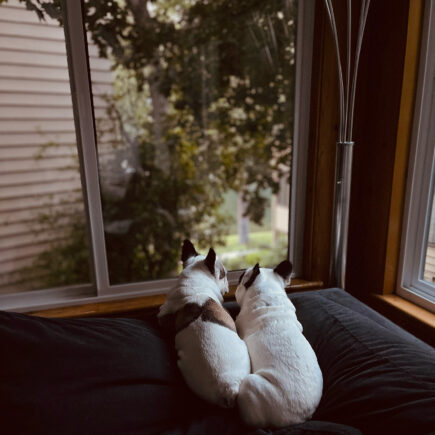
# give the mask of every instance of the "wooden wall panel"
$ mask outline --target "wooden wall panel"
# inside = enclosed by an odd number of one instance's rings
[[[384,0],[371,2],[361,60],[356,101],[354,138],[355,142],[349,229],[349,241],[346,288],[355,295],[364,296],[370,292],[383,290],[390,206],[401,97],[406,41],[409,4],[409,0]]]

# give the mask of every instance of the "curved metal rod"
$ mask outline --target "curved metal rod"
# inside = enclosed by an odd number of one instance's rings
[[[358,34],[357,44],[355,54],[354,69],[353,74],[351,95],[350,99],[349,118],[349,125],[347,129],[348,134],[346,140],[351,141],[352,140],[353,126],[354,104],[355,102],[356,86],[358,70],[361,48],[367,17],[370,4],[370,0],[363,0],[361,4],[360,22]]]
[[[346,83],[345,106],[344,134],[344,140],[347,140],[347,131],[349,112],[349,107],[350,85],[351,60],[351,53],[352,21],[352,17],[351,0],[347,0],[347,56],[346,79]]]
[[[340,98],[339,97],[340,112],[339,135],[339,141],[344,141],[344,89],[343,76],[341,62],[340,52],[338,40],[338,34],[336,25],[334,12],[331,0],[325,0],[326,7],[330,21],[335,45],[337,61],[338,71],[339,88],[339,92]]]

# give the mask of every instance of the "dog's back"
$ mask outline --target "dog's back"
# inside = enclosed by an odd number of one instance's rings
[[[287,297],[284,290],[284,284],[290,273],[289,262],[284,262],[273,270],[259,268],[258,263],[254,268],[247,270],[236,291],[236,298],[242,309],[236,321],[237,327],[248,348],[251,360],[252,372],[241,384],[237,401],[242,419],[248,424],[258,427],[280,427],[304,422],[312,416],[320,401],[323,385],[322,374],[315,353],[302,333],[302,327],[296,317],[294,306]]]
[[[178,365],[188,386],[199,396],[206,400],[224,407],[230,407],[234,406],[241,381],[250,373],[250,362],[248,352],[245,343],[238,337],[233,319],[222,306],[210,298],[202,306],[197,304],[187,304],[177,313],[175,322],[178,329],[175,339],[175,344],[178,355]]]
[[[250,354],[253,374],[249,375],[241,384],[238,399],[238,404],[243,420],[249,424],[258,427],[276,426],[280,427],[304,422],[312,416],[320,400],[322,392],[322,375],[315,355],[310,345],[300,331],[297,325],[289,320],[277,319],[272,318],[268,322],[264,321],[261,329],[249,335],[245,340]]]
[[[187,384],[197,395],[210,402],[222,406],[229,407],[234,406],[240,383],[250,372],[250,361],[246,345],[238,336],[233,319],[222,305],[223,295],[228,289],[227,275],[224,266],[216,257],[214,250],[210,249],[206,257],[199,255],[192,244],[186,240],[183,245],[182,252],[183,270],[174,287],[168,294],[166,302],[160,307],[159,318],[161,325],[166,324],[175,329],[175,344],[178,355],[178,365]]]

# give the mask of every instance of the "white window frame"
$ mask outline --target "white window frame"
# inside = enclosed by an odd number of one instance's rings
[[[425,1],[425,8],[417,92],[408,173],[408,182],[404,216],[401,252],[401,257],[396,293],[400,296],[409,300],[435,313],[435,286],[423,279],[430,219],[434,186],[435,152],[435,1]]]
[[[83,20],[82,1],[72,0],[63,0],[65,16],[65,33],[77,138],[79,151],[80,166],[89,237],[90,257],[92,275],[90,284],[0,295],[0,309],[25,312],[31,310],[61,307],[165,293],[173,286],[175,279],[166,279],[114,285],[110,285],[105,242],[103,216],[101,203],[94,115],[92,101],[92,93],[86,36]],[[289,222],[289,258],[293,261],[295,277],[302,273],[303,236],[304,224],[307,159],[313,36],[315,0],[298,0],[298,20],[296,58],[295,112]],[[242,271],[231,271],[229,275],[229,284],[236,284]]]

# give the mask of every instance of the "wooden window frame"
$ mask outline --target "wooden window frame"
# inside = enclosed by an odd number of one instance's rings
[[[426,244],[432,203],[434,184],[435,152],[434,148],[435,140],[435,125],[433,121],[435,115],[435,3],[427,1],[425,7],[424,20],[420,58],[418,86],[413,124],[413,129],[408,174],[408,182],[403,225],[402,243],[396,293],[400,296],[417,304],[435,314],[435,286],[425,281],[422,276],[426,257]]]

